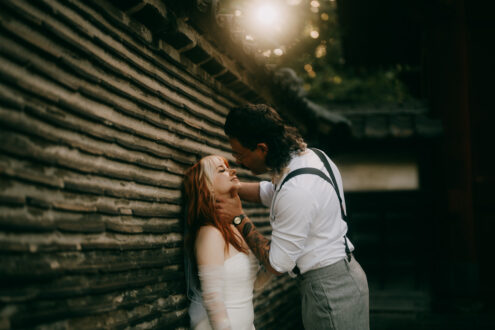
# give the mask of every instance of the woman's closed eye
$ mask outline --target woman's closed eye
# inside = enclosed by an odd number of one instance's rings
[[[218,168],[217,166],[218,173],[222,173],[226,171],[228,169],[224,166],[219,166]]]

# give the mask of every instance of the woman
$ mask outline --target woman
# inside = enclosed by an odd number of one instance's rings
[[[189,310],[191,321],[191,329],[253,329],[254,314],[252,301],[253,295],[253,287],[259,267],[258,263],[235,226],[230,223],[221,223],[215,211],[215,199],[219,197],[230,197],[236,195],[241,184],[235,175],[236,171],[229,168],[227,161],[223,157],[211,155],[203,158],[197,163],[186,171],[184,184],[187,202],[187,225],[186,246],[190,256],[189,260],[194,260],[186,270],[188,274],[188,295],[192,301]],[[197,288],[196,270],[201,287],[201,293]]]

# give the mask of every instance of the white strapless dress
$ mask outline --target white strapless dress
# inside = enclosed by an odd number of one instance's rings
[[[224,298],[224,302],[231,325],[232,330],[254,330],[253,287],[259,267],[258,262],[250,250],[248,256],[244,253],[238,253],[224,261],[225,273],[225,279],[223,288]],[[199,322],[196,326],[192,325],[194,330],[208,330],[212,328],[207,317]],[[190,312],[196,308],[201,306],[194,306],[194,301],[190,307]]]

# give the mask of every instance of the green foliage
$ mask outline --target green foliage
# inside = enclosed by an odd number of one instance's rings
[[[415,100],[410,94],[407,88],[401,80],[399,74],[405,69],[400,66],[393,68],[357,72],[357,70],[346,68],[345,65],[332,65],[328,63],[319,64],[315,62],[314,67],[316,74],[313,78],[306,73],[301,72],[306,82],[305,86],[308,91],[308,97],[316,102],[325,103],[337,103],[348,104],[355,103],[364,104],[385,105],[411,103]]]
[[[402,75],[412,72],[414,68],[398,65],[370,70],[368,69],[351,67],[345,63],[341,41],[342,30],[339,25],[337,2],[333,0],[228,0],[221,2],[225,11],[240,14],[235,16],[236,24],[245,31],[245,36],[261,56],[265,58],[267,63],[274,64],[278,67],[291,67],[303,81],[309,98],[318,103],[327,104],[331,103],[356,104],[397,105],[414,101],[414,99],[401,79]],[[260,9],[275,6],[278,14],[270,24],[263,25],[261,21],[255,21]]]
[[[297,35],[293,36],[293,41],[289,46],[285,46],[285,54],[272,60],[280,67],[290,67],[305,81],[304,86],[308,93],[308,97],[316,102],[324,104],[334,103],[355,104],[395,105],[414,102],[414,98],[408,90],[407,86],[401,81],[401,75],[414,70],[414,68],[398,65],[391,67],[374,69],[354,68],[347,65],[344,60],[341,38],[341,30],[338,20],[336,1],[320,0],[317,9],[311,6],[311,1],[302,1],[298,7],[298,14],[301,20]],[[310,35],[311,31],[318,31],[318,37],[314,38]]]

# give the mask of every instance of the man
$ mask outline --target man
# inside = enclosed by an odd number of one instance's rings
[[[305,329],[327,329],[358,330],[369,329],[369,315],[368,286],[365,274],[351,253],[353,246],[346,236],[345,208],[341,177],[335,165],[323,154],[317,155],[318,151],[307,149],[305,143],[296,129],[285,124],[276,111],[267,105],[249,105],[232,109],[227,117],[224,129],[229,139],[236,162],[251,170],[255,174],[271,173],[273,182],[243,183],[238,195],[244,200],[262,203],[270,208],[270,220],[272,227],[271,242],[257,231],[252,221],[244,214],[240,198],[218,200],[217,207],[222,221],[229,221],[236,226],[254,253],[266,269],[277,275],[287,272],[297,279],[302,298],[302,316]],[[305,167],[299,175],[288,174]],[[325,160],[334,176],[326,170]],[[313,169],[308,173],[307,168]]]

